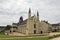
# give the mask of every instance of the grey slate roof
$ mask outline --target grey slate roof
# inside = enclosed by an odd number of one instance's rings
[[[20,22],[20,25],[26,24],[28,19],[24,20],[21,24]],[[33,19],[35,17],[33,16],[30,18]]]
[[[28,19],[25,20],[21,23],[17,22],[19,23],[14,23],[11,25],[21,25],[26,24]],[[30,18],[33,19],[35,17],[33,16]]]

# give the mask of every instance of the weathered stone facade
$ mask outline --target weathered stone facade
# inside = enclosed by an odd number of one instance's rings
[[[12,27],[11,28],[11,32],[15,32],[13,31],[17,32],[28,35],[37,34],[42,34],[49,33],[50,32],[50,28],[49,30],[50,26],[49,23],[46,21],[40,21],[39,18],[39,12],[37,12],[37,17],[36,15],[32,16],[31,15],[31,9],[29,9],[28,15],[28,19],[24,20],[23,21],[23,17],[20,17],[20,19],[18,23],[13,23]]]

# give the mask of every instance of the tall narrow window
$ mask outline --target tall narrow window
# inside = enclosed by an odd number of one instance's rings
[[[36,24],[34,24],[34,28],[36,28]]]

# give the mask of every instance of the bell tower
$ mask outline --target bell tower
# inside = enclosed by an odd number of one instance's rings
[[[31,22],[30,24],[31,13],[31,9],[29,7],[28,16],[27,25],[26,30],[26,34],[29,35],[30,30],[29,29],[31,25],[30,26]]]

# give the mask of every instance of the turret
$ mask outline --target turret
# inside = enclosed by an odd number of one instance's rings
[[[19,20],[19,23],[22,23],[23,21],[23,17],[21,16]]]

